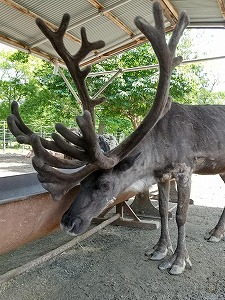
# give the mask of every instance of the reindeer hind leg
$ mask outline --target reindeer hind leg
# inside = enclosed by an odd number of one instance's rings
[[[168,225],[168,205],[169,197],[170,181],[168,180],[163,182],[158,182],[159,198],[159,210],[161,221],[161,234],[158,243],[153,247],[154,251],[150,250],[146,251],[145,255],[150,257],[149,258],[152,260],[159,260],[163,259],[167,255],[171,255],[173,252],[172,244],[171,243]]]
[[[225,239],[225,206],[223,210],[223,211],[216,226],[208,233],[205,235],[205,239],[209,241],[210,242],[218,242],[223,239]],[[225,173],[221,174],[220,175],[221,179],[225,182]]]

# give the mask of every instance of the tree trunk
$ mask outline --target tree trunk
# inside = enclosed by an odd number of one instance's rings
[[[99,125],[98,130],[98,134],[103,135],[104,133],[104,131],[105,127],[103,122],[100,122]]]

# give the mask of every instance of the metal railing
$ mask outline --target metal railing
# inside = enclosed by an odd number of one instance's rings
[[[0,153],[15,152],[20,153],[24,153],[30,150],[32,148],[28,145],[22,145],[18,143],[8,128],[7,122],[5,121],[0,121]],[[51,137],[51,133],[55,131],[54,127],[48,126],[40,126],[37,131],[34,129],[34,133],[35,132],[39,135],[45,138],[49,138]],[[32,126],[32,124],[31,124],[28,126],[33,129],[36,126]]]

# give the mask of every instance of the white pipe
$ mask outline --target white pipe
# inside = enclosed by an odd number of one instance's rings
[[[154,69],[158,68],[160,66],[157,64],[155,65],[150,65],[137,67],[122,69],[120,69],[121,74],[122,73],[131,72],[143,70]],[[225,59],[225,56],[216,56],[218,57],[214,57],[202,58],[189,60],[185,60],[180,64],[190,64],[195,63],[208,61],[221,59]],[[88,77],[93,77],[107,75],[109,74],[113,74],[119,71],[120,70],[112,70],[110,71],[105,71],[101,72],[89,73]]]

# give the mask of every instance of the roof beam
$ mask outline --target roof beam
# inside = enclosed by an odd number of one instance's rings
[[[124,51],[126,51],[137,46],[150,41],[141,33],[139,33],[132,37],[132,39],[129,38],[120,43],[117,44],[111,47],[98,52],[97,54],[96,52],[94,57],[91,57],[85,60],[85,59],[81,62],[81,66],[84,66],[93,64],[105,59],[113,55],[118,54]],[[173,26],[169,26],[165,28],[165,31],[168,32],[172,31],[174,29]]]
[[[148,42],[147,38],[142,35],[143,34],[139,34],[132,39],[128,39],[123,43],[118,44],[114,46],[104,50],[103,52],[95,53],[95,55],[85,60],[81,63],[81,67],[94,64],[99,62],[109,57],[130,49],[146,42]],[[30,54],[32,54],[50,62],[54,64],[56,63],[60,66],[65,68],[66,67],[64,61],[63,61],[59,58],[54,56],[50,56],[50,55],[37,49],[38,48],[29,48],[25,45],[16,41],[5,36],[0,34],[0,41],[1,41],[6,44]],[[169,30],[172,30],[171,26]],[[168,28],[167,29],[169,32]]]
[[[117,17],[112,13],[108,11],[104,11],[105,7],[97,0],[88,0],[90,4],[91,4],[96,8],[97,8],[100,13],[111,21],[118,27],[124,31],[130,36],[132,37],[134,34],[134,32]],[[127,2],[126,0],[125,2]]]
[[[141,34],[136,35],[128,28],[126,28],[128,34],[128,38],[125,41],[107,49],[105,49],[101,52],[99,51],[95,53],[90,57],[85,60],[80,64],[83,66],[90,65],[98,62],[112,55],[117,54],[141,44],[145,43],[148,40]],[[54,55],[49,55],[49,54],[39,50],[37,46],[49,40],[46,39],[42,39],[35,43],[28,45],[5,36],[0,34],[0,39],[3,43],[8,44],[16,48],[21,50],[35,55],[51,62],[55,62],[58,61],[59,65],[65,67],[64,62],[59,58]],[[107,7],[103,7],[97,0],[88,0],[95,4],[95,6],[99,11],[69,26],[66,35],[69,35],[68,31],[80,26],[91,20],[104,15],[105,16],[110,13],[114,9],[124,5],[128,3],[133,0],[120,0],[113,4]],[[29,18],[35,19],[39,16],[26,8],[18,4],[12,0],[0,0],[3,3],[25,15],[31,17]],[[45,23],[53,30],[59,28],[55,25],[42,18]],[[174,29],[170,25],[169,28],[167,26],[167,31]],[[165,0],[163,1],[169,1]]]
[[[116,55],[122,52],[130,49],[137,46],[142,44],[148,41],[146,37],[145,39],[144,37],[136,40],[132,40],[128,43],[124,44],[122,43],[116,46],[105,50],[105,51],[97,53],[94,57],[88,58],[88,59],[81,62],[81,67],[94,64],[99,62],[110,57],[111,56]]]
[[[179,15],[178,11],[175,6],[174,6],[170,0],[160,0],[160,2],[163,8],[164,12],[165,15],[168,20],[171,24],[171,25],[175,25],[177,23]]]
[[[26,16],[31,18],[35,20],[36,18],[40,18],[44,21],[47,26],[53,30],[57,30],[58,28],[59,27],[36,14],[22,6],[18,4],[12,0],[0,0],[3,3],[7,5],[11,8],[16,10],[23,14],[27,15]],[[65,33],[65,37],[78,43],[82,43],[81,42],[79,39],[72,35],[68,33]],[[33,46],[31,47],[37,46],[37,44],[36,44]],[[48,41],[46,38],[44,41]]]
[[[218,4],[222,14],[222,15],[225,20],[225,7],[224,0],[217,0]]]
[[[105,8],[100,11],[97,12],[69,26],[68,27],[67,32],[73,29],[81,26],[88,22],[105,14],[110,11],[131,1],[132,0],[121,0],[116,3]],[[39,42],[31,45],[31,47],[35,47],[48,40],[46,39],[41,39],[43,40],[39,40]]]
[[[0,41],[5,44],[8,45],[12,46],[14,48],[22,51],[26,53],[32,54],[40,58],[48,61],[52,63],[56,60],[57,60],[59,64],[65,65],[63,60],[62,59],[51,56],[45,52],[41,51],[38,49],[31,49],[26,45],[22,43],[8,37],[4,35],[0,34]]]

